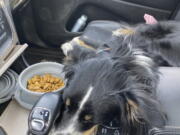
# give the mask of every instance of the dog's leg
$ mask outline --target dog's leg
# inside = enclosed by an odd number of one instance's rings
[[[85,60],[96,56],[96,49],[95,49],[92,47],[83,43],[83,41],[80,41],[78,37],[76,38],[73,39],[73,40],[62,45],[61,48],[62,49],[64,54],[66,57],[65,62],[69,64],[70,62],[70,64],[77,63],[77,62]]]

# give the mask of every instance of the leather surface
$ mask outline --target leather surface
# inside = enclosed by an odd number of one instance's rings
[[[100,45],[102,45],[108,41],[109,41],[112,36],[112,32],[117,29],[123,27],[123,25],[117,22],[109,21],[94,21],[90,23],[85,30],[83,34],[80,38],[80,39],[84,41],[88,44],[91,45],[96,48]]]
[[[173,126],[177,126],[180,127],[180,68],[172,67],[164,67],[160,68],[161,75],[160,76],[160,80],[157,93],[158,98],[160,101],[162,105],[163,110],[167,113],[168,121],[167,125]]]

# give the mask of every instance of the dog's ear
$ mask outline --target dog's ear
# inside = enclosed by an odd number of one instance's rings
[[[136,90],[138,91],[133,91],[133,93],[128,93],[124,94],[125,104],[126,111],[125,111],[127,115],[125,115],[127,118],[128,122],[132,124],[135,123],[143,124],[147,124],[150,126],[157,127],[161,127],[165,125],[165,116],[160,108],[160,106],[156,99],[153,98],[153,96],[150,96],[150,93],[146,93],[141,91]]]
[[[174,23],[160,22],[159,23],[151,25],[143,24],[139,25],[136,32],[140,34],[143,37],[149,39],[161,39],[166,37],[167,35],[172,33],[172,30],[177,26]]]

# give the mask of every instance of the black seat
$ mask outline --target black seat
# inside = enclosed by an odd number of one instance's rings
[[[149,135],[180,135],[180,81],[179,83],[180,77],[180,68],[172,67],[161,67],[160,70],[161,74],[160,76],[160,80],[157,93],[158,98],[161,104],[161,106],[164,112],[166,113],[167,117],[168,118],[166,127],[165,127],[161,129],[156,128],[152,129],[149,133]]]
[[[117,22],[111,21],[94,21],[90,23],[86,28],[84,32],[80,37],[80,39],[84,41],[86,43],[93,46],[94,48],[98,48],[99,46],[104,44],[108,42],[110,37],[111,37],[113,33],[112,32],[120,28],[124,27],[124,25]]]

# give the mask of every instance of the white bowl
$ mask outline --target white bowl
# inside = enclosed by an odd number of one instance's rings
[[[27,81],[31,78],[36,75],[43,75],[47,73],[49,73],[57,77],[59,77],[63,79],[66,84],[65,76],[63,72],[63,65],[55,62],[42,62],[40,63],[35,64],[31,66],[30,66],[23,71],[19,76],[18,81],[19,86],[19,90],[20,91],[16,92],[15,99],[24,107],[28,109],[31,109],[32,107],[37,101],[44,93],[42,92],[35,92],[31,91],[26,88],[27,86]],[[56,92],[61,91],[64,87],[63,87],[59,89],[55,91],[53,92]],[[25,104],[28,104],[28,106],[25,106]],[[24,106],[23,104],[24,102]]]

